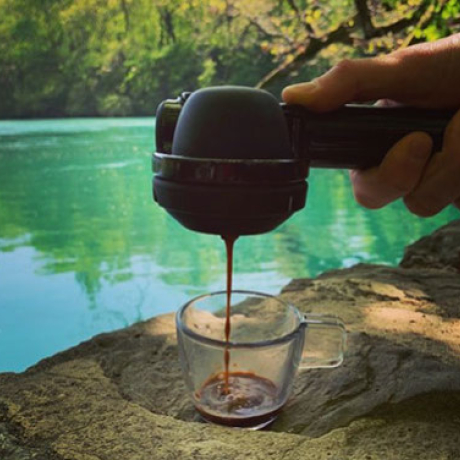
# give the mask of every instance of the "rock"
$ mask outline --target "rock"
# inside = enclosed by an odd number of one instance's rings
[[[399,268],[371,265],[358,265],[349,269],[328,272],[315,279],[294,280],[281,292],[281,297],[306,312],[339,314],[349,329],[349,347],[344,365],[336,369],[303,371],[297,376],[292,397],[275,423],[267,431],[255,432],[224,428],[200,423],[186,396],[178,360],[173,315],[164,315],[109,334],[102,334],[76,347],[44,360],[21,374],[0,374],[0,456],[2,460],[22,459],[26,460],[179,459],[329,459],[460,459],[460,278],[456,266],[460,235],[460,221],[456,221],[409,247]]]
[[[439,229],[429,236],[423,238],[407,248],[400,265],[406,268],[438,268],[450,270],[456,272],[460,272],[460,224],[456,221]]]

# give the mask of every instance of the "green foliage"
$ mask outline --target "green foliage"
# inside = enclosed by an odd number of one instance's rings
[[[200,87],[219,84],[255,85],[275,67],[291,61],[308,45],[311,36],[324,37],[340,24],[354,25],[354,34],[359,40],[361,23],[351,20],[356,12],[354,0],[188,0],[107,0],[0,0],[0,118],[48,116],[117,115],[152,115],[159,100]],[[420,8],[430,4],[433,10],[428,20],[410,26],[397,36],[389,35],[373,40],[361,41],[354,47],[337,47],[321,53],[297,76],[306,77],[317,74],[319,70],[340,57],[388,52],[409,36],[415,40],[433,40],[451,33],[459,28],[460,7],[458,0],[374,0],[367,3],[370,14],[376,26],[412,15]],[[276,92],[289,80],[284,79],[269,87]]]
[[[205,87],[210,85],[212,82],[215,76],[216,72],[216,64],[210,57],[203,62],[203,72],[198,77],[198,82],[201,87]]]
[[[450,34],[453,27],[455,27],[455,22],[458,22],[460,15],[460,3],[456,0],[449,0],[444,2],[435,2],[433,5],[434,14],[432,20],[424,27],[416,27],[414,31],[414,35],[418,41],[434,41]]]

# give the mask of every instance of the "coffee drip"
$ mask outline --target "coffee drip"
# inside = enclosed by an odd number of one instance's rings
[[[274,418],[281,408],[277,406],[277,387],[272,381],[251,372],[230,372],[231,355],[230,346],[231,322],[231,304],[234,244],[238,237],[233,235],[226,235],[222,237],[225,243],[227,260],[226,287],[226,309],[225,330],[224,372],[211,376],[203,385],[196,396],[200,403],[197,409],[204,419],[220,424],[230,426],[248,427],[267,424]]]
[[[231,296],[232,288],[233,266],[233,252],[235,240],[239,237],[227,235],[228,236],[222,236],[226,246],[227,266],[227,279],[226,288],[227,292],[226,301],[226,308],[225,335],[226,345],[224,355],[224,362],[225,366],[224,377],[225,384],[223,390],[225,395],[230,393],[229,382],[229,376],[230,354],[229,346],[231,329]]]

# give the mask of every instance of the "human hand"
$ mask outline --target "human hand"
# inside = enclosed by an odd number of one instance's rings
[[[325,74],[310,82],[290,86],[284,89],[282,96],[286,103],[303,105],[315,111],[322,112],[336,109],[348,102],[361,102],[378,99],[378,105],[396,105],[400,104],[428,108],[460,108],[460,33],[435,42],[417,45],[380,57],[342,61]],[[363,171],[358,170],[350,171],[355,197],[360,204],[371,209],[380,208],[401,197],[410,211],[419,216],[426,217],[435,215],[451,203],[460,208],[460,109],[448,124],[444,134],[442,150],[431,155],[433,143],[428,134],[416,131],[404,137],[390,149],[380,166]]]

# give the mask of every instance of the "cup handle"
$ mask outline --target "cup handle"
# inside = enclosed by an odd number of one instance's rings
[[[335,316],[309,314],[304,316],[303,323],[305,325],[304,334],[304,339],[301,360],[299,366],[300,369],[320,368],[332,368],[341,365],[343,361],[347,342],[347,334],[345,326],[342,320]]]

